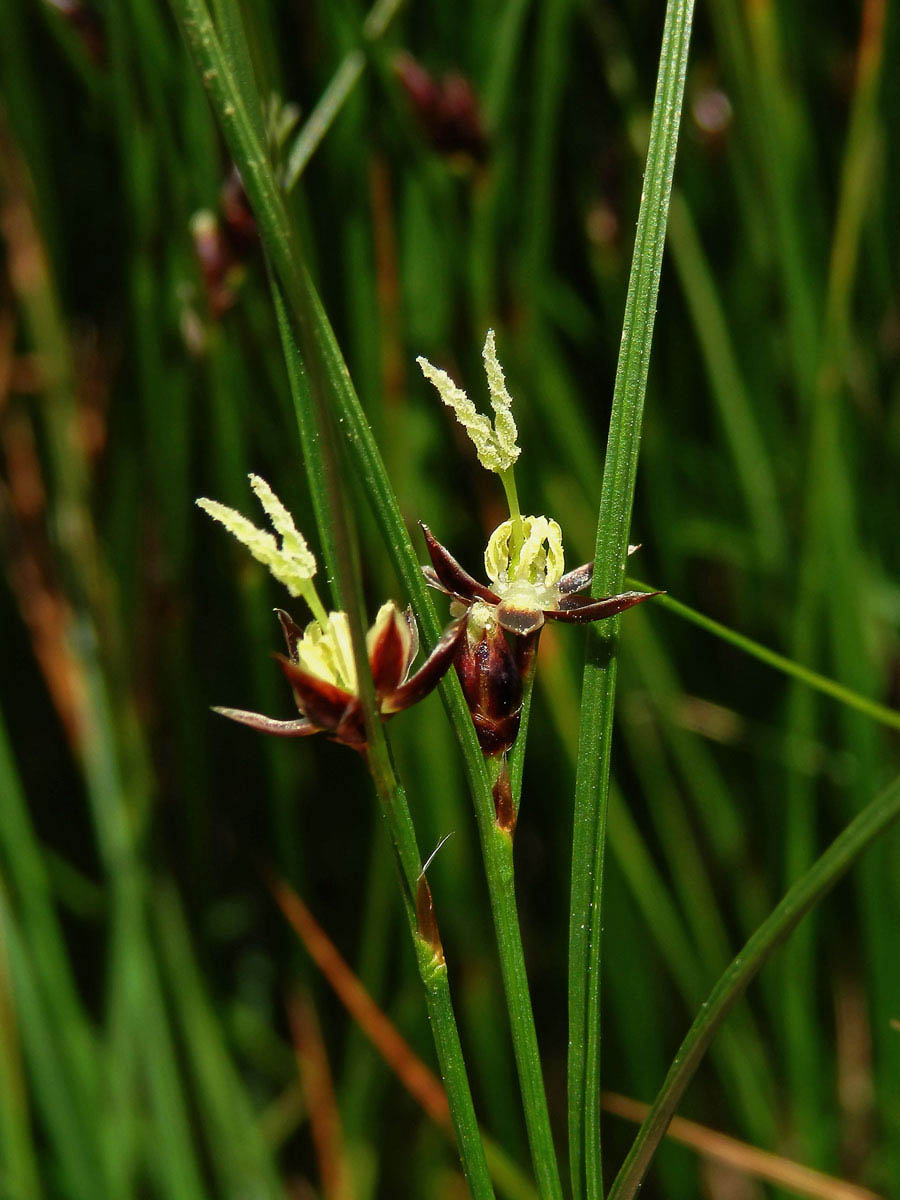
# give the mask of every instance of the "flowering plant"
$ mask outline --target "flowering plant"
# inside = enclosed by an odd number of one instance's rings
[[[426,527],[422,526],[431,563],[422,569],[427,583],[452,598],[451,611],[465,620],[466,638],[457,643],[455,663],[484,754],[495,755],[510,749],[518,733],[525,688],[532,667],[540,631],[547,619],[571,623],[584,623],[609,618],[659,593],[634,591],[598,598],[582,595],[593,579],[593,563],[588,563],[566,573],[562,533],[558,522],[545,516],[522,516],[512,467],[520,454],[510,395],[497,356],[493,330],[489,329],[482,354],[495,418],[493,426],[449,376],[420,356],[419,365],[446,405],[452,409],[474,444],[481,465],[500,476],[512,514],[492,532],[483,557],[489,586],[472,577]]]
[[[305,599],[314,618],[303,628],[284,610],[276,609],[286,642],[287,654],[275,656],[292,689],[300,717],[288,721],[238,709],[218,707],[213,711],[258,730],[284,737],[301,737],[323,731],[337,741],[364,751],[366,738],[347,613],[340,611],[326,612],[313,583],[318,563],[286,508],[263,479],[251,474],[251,486],[267,514],[277,535],[260,529],[233,508],[202,497],[196,503],[237,538],[293,596]],[[367,634],[367,650],[379,714],[385,720],[422,699],[434,688],[451,663],[464,630],[464,622],[454,621],[417,671],[410,673],[418,648],[418,631],[411,609],[402,613],[393,601],[384,602]]]

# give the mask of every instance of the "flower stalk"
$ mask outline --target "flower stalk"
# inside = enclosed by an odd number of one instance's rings
[[[541,1200],[561,1200],[562,1191],[543,1078],[516,905],[513,846],[517,807],[506,755],[518,738],[526,681],[530,681],[537,636],[507,640],[499,615],[500,596],[466,573],[423,524],[423,530],[432,566],[422,570],[427,583],[448,595],[464,613],[465,634],[458,647],[456,669],[487,766],[487,789],[480,785],[472,791],[498,943],[503,982],[533,1164]],[[521,516],[513,469],[520,452],[511,400],[497,356],[494,332],[489,329],[482,353],[495,422],[479,412],[463,390],[444,372],[420,357],[417,361],[445,405],[452,409],[473,443],[482,466],[500,476],[510,509],[510,520],[495,533],[497,544],[489,548],[490,561],[507,580],[520,570],[527,539],[526,522],[537,520]],[[540,536],[532,549],[535,566],[542,555]],[[542,624],[542,614],[528,618]]]

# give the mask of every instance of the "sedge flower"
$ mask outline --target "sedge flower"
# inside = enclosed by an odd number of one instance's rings
[[[570,623],[588,623],[613,616],[659,593],[632,591],[596,599],[579,594],[593,582],[592,562],[565,573],[561,532],[557,523],[544,517],[522,517],[525,539],[518,554],[511,550],[511,521],[503,522],[492,534],[485,552],[485,567],[490,586],[483,584],[467,572],[423,523],[422,527],[432,565],[422,568],[428,584],[452,598],[451,612],[465,620],[466,636],[456,647],[455,666],[485,755],[501,754],[511,747],[518,733],[525,686],[533,665],[540,632],[546,619]]]
[[[537,634],[547,619],[570,623],[586,623],[611,617],[659,593],[634,591],[598,598],[581,595],[593,580],[593,563],[587,563],[565,574],[561,532],[557,523],[544,517],[522,517],[525,540],[517,556],[510,550],[512,521],[503,522],[490,537],[485,554],[485,567],[490,586],[481,583],[468,573],[423,524],[423,531],[432,566],[422,568],[427,582],[453,599],[461,611],[468,610],[470,622],[479,628],[495,624],[511,635],[526,637]]]
[[[484,754],[504,754],[514,743],[520,724],[525,687],[531,673],[541,629],[547,620],[581,624],[609,618],[659,593],[634,591],[598,598],[583,594],[593,581],[593,563],[588,563],[566,573],[562,533],[558,522],[545,516],[521,515],[513,469],[520,452],[511,399],[497,355],[493,330],[488,331],[482,355],[495,422],[478,411],[465,392],[444,372],[420,357],[417,361],[445,405],[451,408],[473,443],[481,465],[501,477],[511,517],[499,525],[490,536],[484,556],[487,585],[468,573],[422,524],[431,565],[422,568],[428,584],[452,598],[451,613],[465,620],[466,636],[457,645],[454,662]]]
[[[317,570],[316,560],[287,510],[265,481],[251,474],[250,482],[275,531],[261,530],[239,512],[213,500],[199,499],[196,504],[224,526],[296,598],[304,598],[314,618],[303,628],[284,610],[276,610],[287,645],[287,654],[275,656],[293,692],[300,718],[283,721],[249,711],[217,707],[214,711],[254,729],[284,737],[304,737],[321,731],[338,741],[364,751],[366,739],[347,613],[325,610],[312,583]],[[418,633],[412,611],[401,612],[392,600],[382,605],[367,635],[367,650],[379,714],[385,720],[417,702],[434,688],[452,662],[457,644],[464,632],[464,622],[452,623],[418,671],[410,672],[418,650]]]

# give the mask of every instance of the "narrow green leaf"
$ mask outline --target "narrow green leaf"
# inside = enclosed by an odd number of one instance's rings
[[[155,890],[153,909],[155,939],[160,946],[162,969],[167,978],[167,990],[180,1026],[187,1059],[195,1084],[203,1128],[212,1161],[220,1179],[223,1196],[255,1195],[264,1200],[284,1197],[275,1162],[265,1146],[251,1101],[229,1058],[219,1024],[209,1000],[194,955],[184,913],[173,884],[163,884]]]
[[[15,1199],[29,1197],[39,1200],[44,1195],[39,1177],[36,1148],[31,1126],[29,1090],[26,1084],[17,1024],[10,967],[4,933],[4,918],[0,914],[0,1193]]]
[[[619,618],[614,618],[589,634],[583,688],[574,820],[569,975],[569,1137],[571,1172],[576,1200],[586,1193],[589,1200],[602,1197],[600,1127],[600,956],[602,876],[614,706]],[[594,596],[620,592],[624,577],[648,368],[681,111],[693,8],[692,0],[668,0],[643,192],[639,214],[614,394],[596,540]]]
[[[70,1082],[64,1047],[52,1033],[54,1026],[29,956],[28,948],[11,908],[5,889],[0,884],[0,931],[8,964],[12,995],[27,1073],[36,1109],[49,1143],[44,1155],[69,1180],[72,1196],[84,1200],[105,1193],[98,1143],[86,1135],[82,1107],[90,1099]]]
[[[867,848],[900,817],[900,781],[899,777],[851,822],[824,853],[790,889],[770,915],[748,940],[709,994],[681,1045],[663,1084],[610,1191],[609,1200],[631,1200],[636,1194],[681,1097],[693,1077],[706,1050],[724,1019],[771,954]]]
[[[707,616],[669,595],[660,595],[652,602],[667,610],[791,678],[815,690],[820,692],[890,728],[900,729],[900,712],[880,702],[867,697],[840,683],[793,660]],[[647,590],[648,585],[629,578],[627,585]]]
[[[284,187],[288,193],[295,187],[311,159],[337,117],[362,75],[367,62],[363,49],[357,48],[347,54],[336,69],[330,81],[299,131],[288,155],[285,173]],[[376,0],[363,23],[362,32],[364,43],[376,42],[386,31],[401,7],[404,0]]]

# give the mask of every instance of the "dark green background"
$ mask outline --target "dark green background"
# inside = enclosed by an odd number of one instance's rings
[[[271,608],[286,598],[192,503],[210,494],[257,518],[245,473],[264,474],[307,531],[314,529],[263,262],[252,251],[232,310],[212,320],[189,236],[192,213],[216,205],[228,167],[198,80],[164,3],[127,0],[91,5],[106,52],[97,63],[76,26],[40,0],[5,0],[0,9],[0,385],[0,1172],[0,1195],[63,1197],[233,1197],[322,1194],[286,1019],[286,996],[307,994],[321,1021],[357,1197],[460,1196],[453,1153],[356,1032],[280,916],[262,878],[272,868],[295,887],[426,1062],[433,1053],[376,806],[361,762],[323,739],[275,745],[209,714],[216,702],[290,716],[290,698],[269,655],[280,643]],[[900,24],[894,4],[845,5],[837,15],[794,2],[712,0],[698,9],[651,369],[632,539],[643,544],[634,572],[708,615],[887,704],[900,702],[898,205]],[[570,567],[589,557],[662,23],[661,3],[418,3],[403,9],[293,194],[316,278],[411,528],[421,518],[477,574],[486,534],[504,517],[503,494],[415,368],[417,353],[443,363],[483,402],[479,347],[493,324],[519,420],[521,505],[561,521]],[[826,841],[897,772],[897,736],[649,604],[624,618],[605,945],[607,1086],[649,1101],[694,1010],[732,953]],[[755,1144],[894,1195],[900,1178],[898,834],[878,846],[777,955],[719,1036],[682,1111]],[[528,1161],[481,866],[455,743],[435,697],[389,727],[424,850],[454,830],[430,872],[480,1115],[512,1157]],[[551,1105],[564,1137],[566,924],[582,633],[567,627],[544,636],[517,841],[518,892]],[[306,115],[357,36],[363,14],[354,4],[257,3],[245,7],[261,80]],[[481,167],[433,149],[391,67],[402,48],[435,73],[463,71],[480,97],[489,150]],[[667,1199],[739,1194],[685,1150],[664,1148],[646,1192]],[[371,614],[388,594],[402,601],[361,494],[356,497]],[[628,1126],[609,1118],[608,1163],[625,1151]]]

